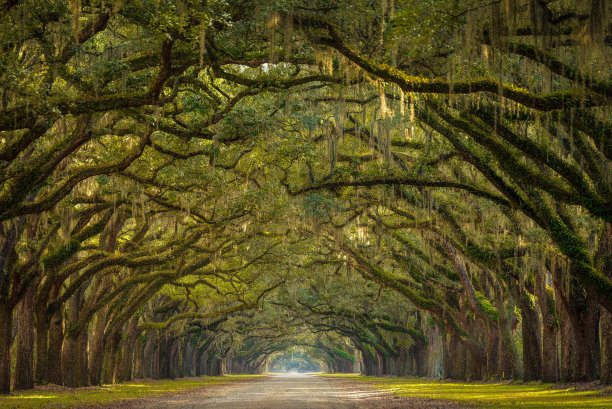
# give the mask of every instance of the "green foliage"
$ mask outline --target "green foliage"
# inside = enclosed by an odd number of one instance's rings
[[[306,217],[315,220],[324,219],[332,215],[333,212],[341,211],[342,204],[333,198],[326,195],[322,195],[317,193],[313,193],[305,197],[303,201],[303,206]]]
[[[497,310],[485,296],[481,292],[476,292],[476,298],[479,306],[483,313],[489,317],[492,321],[497,322],[499,321],[499,314]]]

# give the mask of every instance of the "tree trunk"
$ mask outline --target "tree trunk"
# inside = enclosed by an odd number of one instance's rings
[[[80,332],[78,339],[77,346],[76,358],[75,367],[75,386],[80,387],[89,385],[88,368],[88,328],[86,325]]]
[[[121,334],[118,332],[110,335],[104,349],[103,362],[102,380],[103,384],[110,384],[115,383],[115,377],[114,379],[115,371],[116,357],[121,337]]]
[[[122,338],[120,334],[118,336],[117,347],[113,356],[109,358],[113,360],[113,368],[112,383],[118,383],[123,382],[122,378],[123,374],[123,367],[122,365],[125,358],[126,360],[126,350],[122,347],[124,347],[124,343]]]
[[[58,290],[56,286],[53,286],[49,292],[38,292],[36,295],[36,301],[34,314],[36,319],[36,361],[34,367],[34,382],[40,385],[46,384],[50,380],[47,376],[47,369],[49,365],[47,353],[49,352],[49,318],[47,315],[47,306],[49,297],[56,296]]]
[[[491,378],[497,375],[498,362],[499,342],[498,327],[490,327],[487,332],[486,345],[486,377]]]
[[[106,322],[107,307],[104,307],[97,312],[92,344],[91,353],[89,359],[89,366],[88,370],[89,374],[89,381],[90,385],[100,385],[102,377],[102,367],[104,356],[104,333]]]
[[[159,340],[159,351],[158,355],[159,369],[158,377],[162,379],[166,379],[170,378],[169,362],[168,361],[170,351],[170,347],[167,334]]]
[[[76,386],[76,363],[78,352],[78,334],[69,333],[64,340],[62,352],[62,374],[63,384],[66,386],[72,387]]]
[[[580,361],[579,372],[579,380],[588,382],[598,379],[599,375],[601,356],[599,338],[599,322],[600,306],[594,301],[592,296],[586,295],[586,308],[580,311],[579,318],[580,325],[577,332],[577,343],[579,350],[579,357]]]
[[[555,382],[559,381],[558,341],[558,317],[555,305],[554,293],[552,288],[546,286],[546,271],[541,271],[536,277],[536,287],[535,287],[537,299],[542,318],[542,381],[547,382]]]
[[[576,342],[574,331],[569,315],[566,308],[562,303],[557,303],[560,326],[560,348],[561,352],[560,369],[560,379],[563,381],[571,381],[578,378],[578,360]],[[554,289],[558,291],[556,284]]]
[[[49,325],[46,312],[46,295],[39,295],[39,297],[45,297],[45,300],[37,299],[36,302],[35,318],[36,332],[36,350],[35,373],[35,382],[38,384],[45,384],[48,382],[47,373],[48,363],[47,359],[48,345],[48,335]]]
[[[153,345],[154,347],[152,352],[151,367],[151,372],[150,376],[154,379],[161,379],[160,362],[162,358],[160,356],[162,340],[161,339],[156,339]]]
[[[601,307],[600,325],[601,337],[601,364],[600,379],[602,384],[612,384],[612,313]],[[603,274],[612,280],[612,223],[606,223],[603,230],[597,255],[596,256],[596,264]]]
[[[523,357],[523,380],[528,381],[537,380],[541,378],[542,370],[541,337],[541,332],[538,315],[534,305],[532,305],[527,292],[523,289],[523,293],[519,297],[519,301],[521,309],[522,323]]]
[[[496,303],[499,314],[498,331],[499,342],[498,345],[498,355],[497,374],[499,379],[512,379],[519,376],[521,372],[520,360],[518,354],[512,335],[512,326],[510,314],[514,314],[507,312],[512,306],[508,308],[503,298],[503,290],[499,287],[494,287],[496,299]]]
[[[459,341],[455,335],[447,336],[447,350],[444,363],[445,369],[445,376],[451,379],[461,380],[466,378],[466,367],[467,359],[465,346]]]
[[[64,386],[75,387],[75,377],[76,363],[78,351],[78,339],[79,333],[75,331],[79,316],[78,316],[80,300],[80,292],[76,292],[70,299],[67,304],[67,309],[65,337],[62,353],[62,364],[63,382]]]
[[[144,346],[141,339],[137,336],[135,345],[133,362],[133,368],[132,379],[140,379],[144,377]]]
[[[147,340],[144,348],[143,355],[143,378],[152,378],[153,376],[152,368],[155,357],[155,352],[156,348],[154,338],[154,334],[150,331],[147,336]]]
[[[202,367],[201,362],[202,364],[203,349],[199,343],[197,343],[195,348],[194,355],[194,361],[193,365],[195,369],[195,376],[201,376],[202,374]]]
[[[47,358],[48,367],[47,368],[47,380],[52,383],[60,385],[62,384],[62,347],[64,338],[63,321],[61,311],[57,311],[52,317],[49,327],[49,336]]]
[[[601,336],[602,340],[602,355],[600,379],[602,384],[612,384],[612,313],[606,311],[602,311],[602,315],[600,323]]]
[[[14,389],[30,389],[34,387],[34,316],[35,290],[35,286],[31,284],[18,306],[17,315],[17,323],[18,327],[16,353],[16,360]]]
[[[453,366],[454,362],[453,361],[453,357],[451,353],[451,344],[452,340],[450,334],[446,333],[447,334],[443,334],[443,376],[448,379],[452,378]]]
[[[5,394],[10,392],[10,350],[12,338],[12,330],[13,310],[9,303],[0,298],[0,394]]]
[[[183,353],[183,370],[184,376],[191,377],[189,376],[194,376],[192,362],[193,364],[193,352],[194,354],[192,342],[190,337],[187,337],[184,344]]]
[[[121,344],[121,356],[122,358],[119,366],[120,370],[118,376],[118,382],[130,381],[132,378],[132,368],[134,360],[134,353],[136,349],[137,339],[137,335],[138,317],[136,316],[131,319],[128,324],[126,333],[123,338]]]
[[[562,348],[561,376],[564,381],[591,381],[597,379],[599,372],[600,359],[599,330],[599,305],[585,291],[574,277],[566,278],[561,268],[557,268],[553,276],[555,280],[555,288],[560,301],[559,310],[562,324],[561,328]],[[574,268],[570,264],[570,269]]]

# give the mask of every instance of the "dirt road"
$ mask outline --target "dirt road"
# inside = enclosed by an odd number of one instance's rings
[[[457,409],[466,407],[454,403],[430,399],[397,397],[377,390],[363,383],[354,380],[329,378],[300,374],[286,374],[282,375],[274,375],[247,382],[235,383],[178,394],[131,402],[127,405],[124,401],[119,407],[134,409],[138,408],[147,409],[207,409],[211,408],[220,409],[246,408],[251,409],[276,409],[297,408],[302,409],[345,408],[370,408]]]

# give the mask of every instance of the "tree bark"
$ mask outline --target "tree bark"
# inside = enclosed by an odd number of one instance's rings
[[[103,384],[110,384],[115,383],[115,374],[116,358],[118,351],[119,345],[121,338],[121,334],[118,332],[109,337],[104,349],[103,359],[103,363],[102,380]]]
[[[187,336],[185,340],[183,351],[183,372],[185,376],[194,376],[192,362],[193,364],[193,352],[194,354],[193,347],[191,337]]]
[[[16,360],[14,389],[30,389],[34,387],[34,314],[35,292],[35,286],[31,284],[18,306],[17,315],[17,323],[18,327],[16,353]]]
[[[496,303],[499,314],[498,333],[499,338],[498,349],[498,357],[497,374],[499,379],[511,379],[518,376],[521,372],[519,356],[513,340],[511,326],[511,317],[507,316],[505,303],[502,297],[502,290],[496,287]]]
[[[578,379],[578,359],[576,341],[574,330],[572,323],[566,308],[562,303],[557,303],[560,323],[560,348],[561,352],[560,363],[560,380],[565,381],[572,381]],[[554,289],[558,292],[556,284]]]
[[[62,384],[62,348],[64,337],[63,322],[61,310],[53,314],[49,327],[49,334],[47,358],[47,380],[52,383],[60,385]]]
[[[535,288],[538,304],[542,317],[542,381],[547,382],[555,382],[559,381],[558,338],[558,316],[555,305],[554,293],[552,288],[546,286],[546,271],[541,271],[536,277],[536,284]]]
[[[134,316],[128,323],[126,333],[123,338],[121,344],[121,355],[120,370],[118,376],[118,382],[130,381],[132,378],[132,368],[134,360],[134,354],[136,349],[137,337],[138,316]]]
[[[580,364],[579,380],[588,382],[598,379],[599,375],[601,356],[599,338],[599,325],[600,307],[589,294],[586,297],[586,308],[579,313],[579,322],[582,324],[578,327],[577,336],[577,343],[579,351]]]
[[[1,298],[0,299],[0,394],[6,394],[10,392],[11,381],[10,374],[10,360],[11,362],[10,348],[12,339],[13,315],[13,310],[9,303]]]
[[[88,370],[88,342],[89,338],[88,333],[88,326],[81,329],[78,339],[75,367],[75,386],[80,387],[89,385]]]
[[[541,332],[538,315],[534,305],[530,301],[528,293],[524,289],[523,292],[519,297],[519,301],[521,309],[522,323],[523,357],[523,380],[528,381],[537,380],[541,378],[542,371]]]
[[[565,278],[563,271],[558,267],[553,275],[558,298],[560,300],[559,309],[561,320],[561,341],[561,378],[565,381],[593,381],[599,376],[600,355],[599,332],[599,313],[600,307],[594,299],[588,294],[574,277]],[[574,268],[572,262],[570,269]]]
[[[154,335],[151,330],[147,335],[147,340],[143,352],[143,372],[142,376],[145,378],[153,378],[152,372],[152,368],[153,362],[155,358],[155,350],[156,350],[155,346]]]
[[[498,365],[499,341],[498,329],[496,325],[495,327],[490,327],[487,331],[486,346],[486,377],[489,378],[495,377],[497,374]]]
[[[79,332],[75,332],[76,328],[73,327],[78,324],[79,316],[80,293],[78,290],[70,299],[67,304],[67,309],[65,337],[62,352],[62,365],[63,383],[65,386],[74,387],[76,384],[76,365],[78,350],[78,342]]]
[[[104,356],[104,333],[106,322],[107,307],[104,307],[97,312],[92,344],[91,353],[89,359],[89,366],[88,370],[89,374],[89,383],[92,385],[100,385],[102,376],[102,367]]]
[[[600,379],[602,384],[612,384],[612,313],[601,307],[600,325],[601,339],[601,368]],[[612,279],[612,223],[606,223],[603,230],[597,255],[596,256],[596,264],[603,274]]]
[[[132,379],[140,379],[144,377],[144,346],[140,338],[137,336],[134,350]]]
[[[38,384],[44,384],[48,382],[47,374],[48,360],[47,362],[48,342],[48,330],[49,326],[46,314],[46,302],[42,302],[37,298],[36,303],[35,317],[36,333],[36,350],[35,373],[35,382]]]

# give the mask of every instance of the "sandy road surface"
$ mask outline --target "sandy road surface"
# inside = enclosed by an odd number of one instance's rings
[[[121,403],[111,407],[153,409],[206,409],[210,408],[223,409],[237,408],[260,409],[306,408],[311,409],[334,408],[372,408],[455,409],[466,407],[454,403],[420,398],[401,398],[377,390],[363,383],[348,379],[338,379],[299,374],[288,374],[284,375],[272,375],[247,382],[241,382],[206,388],[179,394]]]

